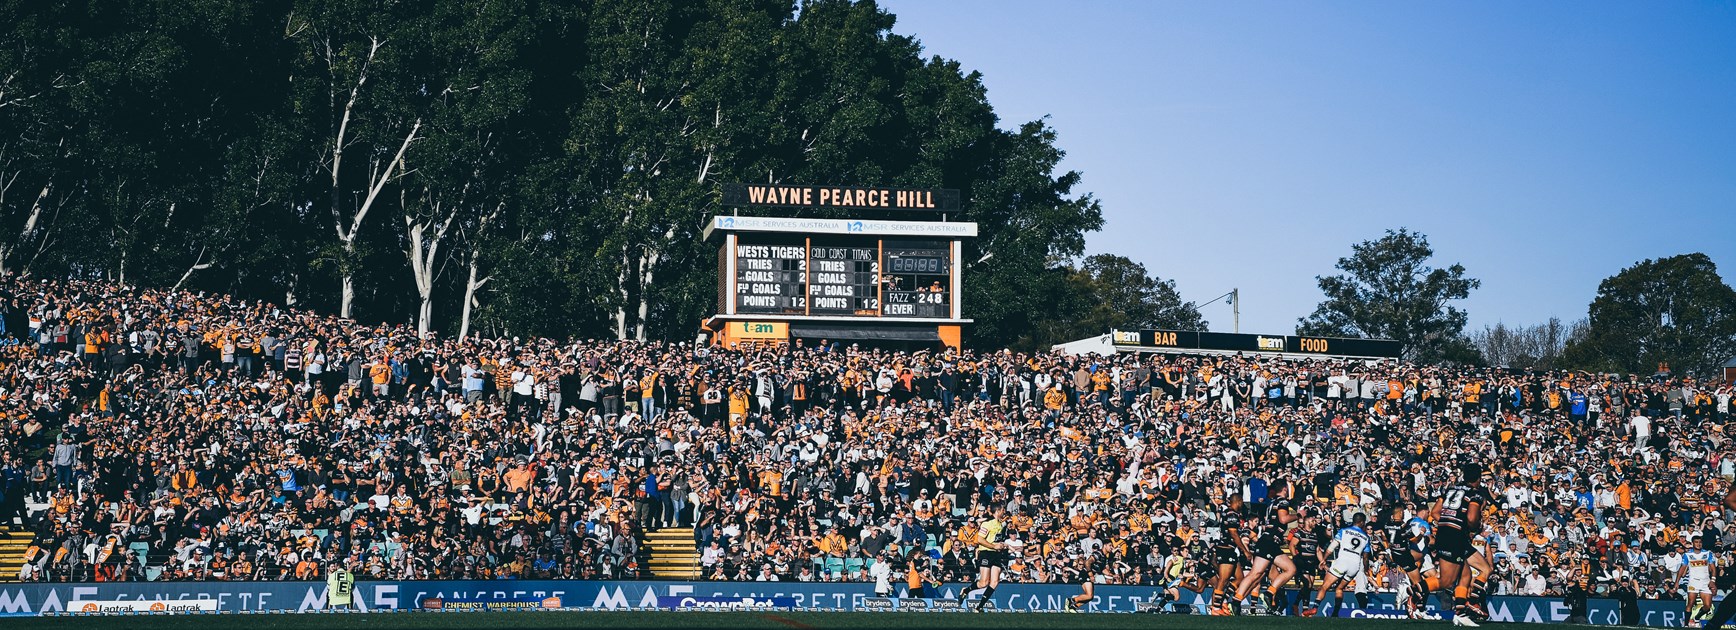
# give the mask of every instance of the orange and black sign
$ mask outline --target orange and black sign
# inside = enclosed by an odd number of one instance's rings
[[[1114,345],[1161,349],[1286,354],[1318,355],[1341,357],[1398,358],[1401,349],[1399,342],[1388,340],[1327,337],[1242,334],[1195,331],[1143,330],[1139,331],[1114,331],[1112,341]]]
[[[826,208],[857,210],[882,210],[956,212],[960,209],[960,192],[955,189],[899,189],[895,188],[729,183],[722,186],[723,206]]]

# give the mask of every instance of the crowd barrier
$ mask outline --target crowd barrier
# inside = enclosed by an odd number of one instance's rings
[[[715,602],[739,598],[771,599],[798,609],[837,610],[869,610],[863,599],[875,599],[872,584],[856,583],[623,581],[494,580],[490,581],[361,581],[355,585],[355,608],[364,611],[416,610],[427,600],[464,601],[559,601],[563,608],[616,610],[667,608],[671,598]],[[0,616],[73,613],[70,602],[99,602],[212,600],[199,607],[227,613],[320,611],[328,609],[325,582],[134,582],[106,583],[0,584]],[[1054,611],[1064,609],[1066,600],[1080,592],[1078,586],[1046,584],[1003,584],[993,598],[994,608],[1003,611]],[[1491,597],[1488,608],[1494,621],[1545,623],[1566,621],[1569,609],[1558,597]],[[1153,587],[1099,586],[1091,610],[1101,612],[1133,612],[1148,608],[1157,593]],[[1640,600],[1640,624],[1653,627],[1681,627],[1684,615],[1683,601]],[[1591,599],[1590,620],[1595,625],[1619,625],[1621,616],[1615,599]],[[1366,610],[1345,612],[1344,616],[1380,617],[1394,614],[1391,595],[1376,593]],[[1205,597],[1201,594],[1183,591],[1179,604],[1204,613]],[[939,598],[954,598],[960,585],[948,584],[939,589]],[[896,598],[907,594],[902,585],[892,593]]]

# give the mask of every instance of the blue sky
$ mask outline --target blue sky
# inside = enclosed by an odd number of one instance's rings
[[[894,31],[919,38],[927,51],[980,71],[1004,127],[1048,115],[1068,156],[1063,166],[1084,173],[1083,189],[1101,198],[1108,226],[1088,239],[1088,251],[1126,255],[1176,283],[1185,300],[1203,300],[1240,287],[1242,332],[1286,332],[1321,299],[1314,276],[1328,274],[1353,243],[1401,226],[1428,234],[1439,265],[1461,262],[1484,285],[1461,304],[1470,312],[1472,330],[1501,320],[1513,325],[1583,317],[1600,280],[1640,260],[1697,251],[1711,255],[1727,282],[1736,283],[1736,2],[1037,2],[1002,0],[882,0],[898,18]],[[1231,312],[1221,302],[1203,310],[1213,330],[1230,330]]]

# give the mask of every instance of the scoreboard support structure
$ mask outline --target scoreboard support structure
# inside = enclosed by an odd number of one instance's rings
[[[977,236],[977,224],[966,222],[716,216],[704,230],[704,238],[719,242],[719,298],[716,312],[703,326],[713,343],[727,346],[802,342],[810,346],[825,341],[874,345],[961,347],[962,326],[971,322],[962,316],[962,239]]]

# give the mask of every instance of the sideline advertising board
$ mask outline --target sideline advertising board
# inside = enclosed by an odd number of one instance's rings
[[[421,610],[454,611],[519,611],[528,610],[559,609],[563,607],[560,597],[534,598],[485,599],[469,598],[460,599],[437,597],[429,597],[421,600],[420,605]]]
[[[174,601],[154,600],[75,600],[68,605],[67,611],[88,614],[147,613],[164,614],[218,612],[217,602],[213,600],[178,600]]]
[[[479,580],[475,581],[360,581],[354,586],[354,609],[364,612],[422,609],[431,600],[457,604],[466,610],[545,609],[553,601],[563,608],[614,610],[669,608],[668,597],[683,608],[700,608],[699,602],[743,603],[751,598],[755,605],[815,610],[873,610],[887,607],[876,595],[872,583],[636,581]],[[64,584],[0,584],[0,616],[80,613],[92,603],[100,615],[106,605],[116,612],[306,612],[317,612],[329,609],[325,582],[113,582]],[[1073,584],[1002,584],[990,602],[1000,611],[1058,611],[1081,590]],[[1490,597],[1489,611],[1495,621],[1558,623],[1566,621],[1568,609],[1559,597]],[[1156,587],[1103,585],[1096,589],[1097,599],[1085,608],[1089,611],[1130,613],[1149,608],[1159,591]],[[1640,600],[1638,625],[1653,627],[1682,627],[1684,618],[1684,601]],[[897,610],[938,610],[951,607],[962,584],[949,584],[930,592],[930,599],[910,599],[900,586],[891,593]],[[1593,625],[1619,625],[1622,620],[1616,600],[1592,598],[1589,613]],[[1394,614],[1392,596],[1377,592],[1366,609],[1339,612],[1344,617],[1379,617]],[[1206,600],[1202,594],[1183,591],[1176,605],[1203,614]]]

